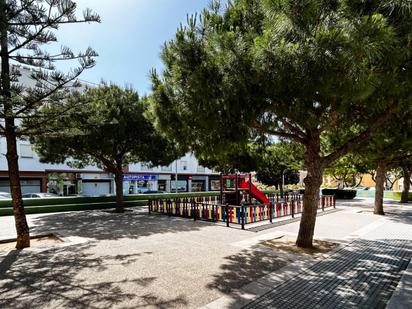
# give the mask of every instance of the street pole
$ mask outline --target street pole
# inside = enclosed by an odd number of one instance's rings
[[[176,162],[175,165],[175,192],[178,193],[178,169],[177,171],[178,167],[178,160],[174,161]]]

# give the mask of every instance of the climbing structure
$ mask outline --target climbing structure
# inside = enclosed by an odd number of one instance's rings
[[[239,174],[225,175],[221,174],[221,203],[228,203],[232,205],[240,205],[242,201],[247,201],[245,202],[252,203],[253,198],[262,203],[269,206],[270,202],[266,195],[257,188],[252,182],[251,178],[251,174]]]

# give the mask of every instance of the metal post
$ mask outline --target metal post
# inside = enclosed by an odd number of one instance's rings
[[[324,212],[325,204],[325,198],[323,195],[321,198],[321,204],[323,213]]]
[[[223,188],[224,190],[223,185],[223,173],[220,173],[220,203],[223,204]]]
[[[235,178],[235,198],[237,207],[239,205],[240,205],[239,201],[238,188],[238,181],[239,177],[237,172],[236,171]]]
[[[333,207],[335,210],[336,206],[336,197],[334,194],[333,199]]]
[[[171,201],[169,198],[166,202],[166,205],[169,218],[171,215],[171,210],[172,204],[171,206]]]
[[[212,205],[212,213],[211,211],[212,218],[212,222],[215,222],[215,205]]]
[[[152,200],[147,201],[149,202],[148,205],[148,214],[150,215],[151,214]]]
[[[178,160],[176,160],[175,163],[175,193],[178,193]]]
[[[245,207],[243,202],[242,201],[241,210],[241,220],[242,230],[246,229],[245,228]]]
[[[292,214],[292,218],[296,217],[295,216],[295,201],[293,198],[291,201]]]
[[[227,203],[225,207],[226,211],[226,224],[228,228],[229,226],[229,204]]]
[[[253,203],[252,202],[252,177],[250,172],[249,174],[249,190],[248,194],[249,204]]]
[[[274,202],[272,202],[274,201],[270,202],[269,207],[269,215],[270,223],[273,223],[273,210]]]

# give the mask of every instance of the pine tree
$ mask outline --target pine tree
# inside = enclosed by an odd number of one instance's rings
[[[194,16],[188,19],[188,24],[179,28],[174,39],[165,44],[162,55],[165,68],[161,76],[153,74],[153,102],[158,118],[159,127],[178,142],[186,145],[197,154],[225,152],[229,145],[248,141],[257,133],[279,137],[300,143],[305,147],[305,167],[308,173],[305,182],[304,206],[297,243],[301,247],[311,247],[315,228],[317,207],[324,169],[365,141],[396,112],[397,108],[410,100],[411,79],[410,68],[411,5],[402,1],[373,1],[257,0],[233,0],[223,9],[217,0],[198,17]],[[332,149],[326,150],[322,142],[329,135],[338,135]]]
[[[123,183],[123,172],[126,165],[139,162],[148,162],[155,166],[162,165],[168,165],[182,154],[177,152],[172,144],[156,131],[152,123],[146,115],[149,111],[147,102],[131,89],[123,89],[117,86],[104,84],[99,87],[89,89],[83,93],[76,93],[69,97],[64,104],[65,108],[75,111],[61,115],[53,120],[49,120],[44,126],[49,133],[30,137],[40,156],[41,162],[62,163],[67,161],[77,167],[83,167],[89,165],[94,165],[114,174],[116,187],[116,212],[120,213],[124,212]],[[43,113],[53,115],[59,112],[60,106],[43,108]],[[29,125],[36,123],[37,119],[31,119]]]
[[[17,241],[16,248],[20,249],[30,246],[29,228],[25,216],[20,185],[17,146],[17,138],[26,138],[33,135],[42,134],[41,126],[21,128],[20,124],[23,119],[34,118],[41,119],[45,123],[51,119],[44,118],[41,112],[40,107],[46,104],[60,104],[66,96],[70,88],[74,88],[79,86],[77,79],[83,71],[94,66],[96,53],[93,49],[89,48],[84,52],[76,54],[67,47],[61,47],[60,52],[53,54],[41,46],[58,41],[55,32],[61,25],[81,23],[100,22],[100,17],[89,9],[85,10],[82,18],[76,17],[76,3],[70,0],[0,0],[0,46],[1,50],[0,113],[0,134],[6,138],[7,144],[7,159],[13,208],[17,234]],[[19,83],[20,69],[11,63],[22,64],[33,68],[30,78],[34,81],[35,86],[29,87]],[[56,70],[55,62],[78,60],[78,66],[66,74]],[[59,112],[64,114],[64,109]]]

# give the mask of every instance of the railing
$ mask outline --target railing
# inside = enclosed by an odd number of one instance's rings
[[[198,220],[216,222],[224,222],[228,227],[232,224],[241,225],[242,229],[248,224],[269,220],[272,224],[273,219],[290,216],[293,218],[302,212],[303,204],[301,196],[297,196],[293,199],[286,199],[283,201],[273,202],[271,201],[269,206],[265,204],[259,203],[248,204],[243,202],[241,206],[219,204],[216,200],[206,198],[200,201],[200,198],[166,199],[149,199],[149,214],[153,212],[177,217],[190,218],[195,221]],[[319,202],[318,209],[325,210],[325,208],[335,207],[335,200],[334,196],[322,196]]]

